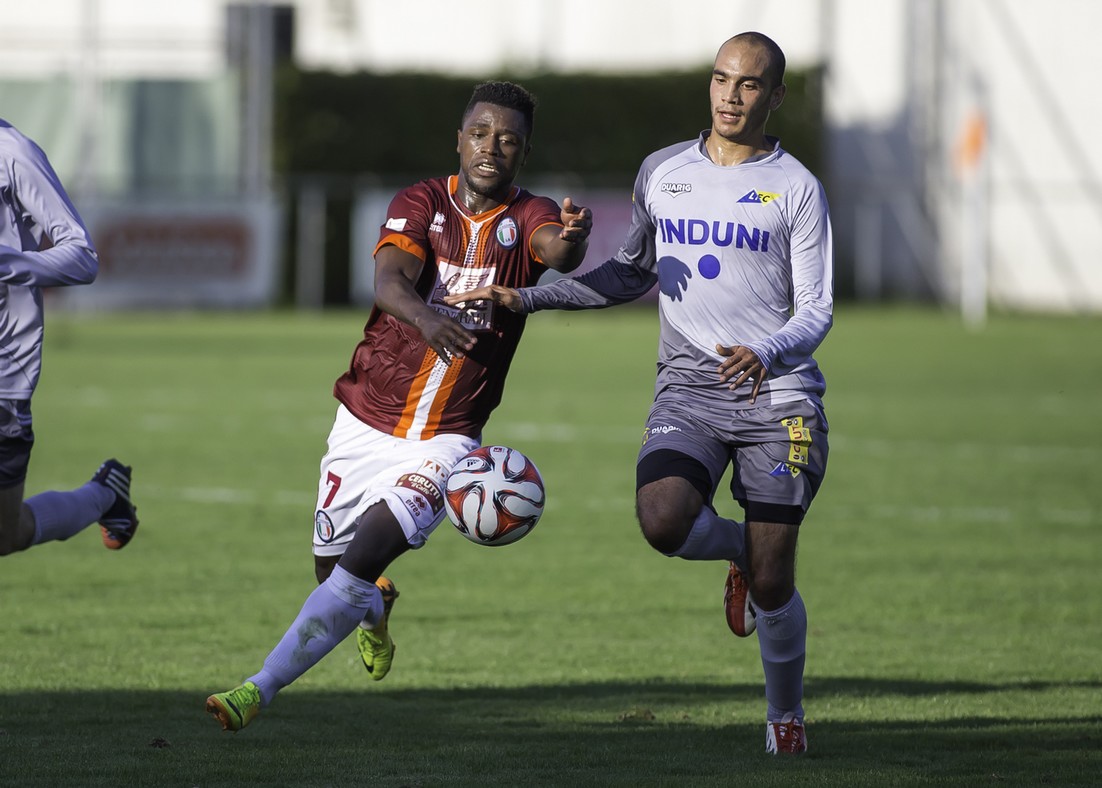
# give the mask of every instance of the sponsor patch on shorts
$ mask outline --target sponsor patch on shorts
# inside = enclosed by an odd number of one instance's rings
[[[642,444],[645,445],[651,437],[678,432],[682,432],[681,428],[673,425],[660,425],[647,428],[645,427]]]
[[[804,426],[803,417],[798,416],[781,420],[781,425],[787,428],[790,441],[788,463],[806,466],[809,460],[809,449],[812,442],[811,431]]]
[[[439,513],[443,508],[443,496],[437,483],[433,480],[420,473],[409,473],[400,477],[397,482],[397,486],[406,488],[413,491],[418,495],[405,500],[412,513],[415,517],[430,509],[434,514]]]
[[[794,478],[800,474],[800,469],[785,462],[778,462],[769,475],[773,477],[790,477]]]

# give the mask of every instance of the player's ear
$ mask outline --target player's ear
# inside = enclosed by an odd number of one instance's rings
[[[769,108],[770,111],[774,111],[779,108],[782,103],[786,93],[786,85],[782,84],[774,89],[770,97]]]
[[[456,152],[459,153],[461,152],[462,142],[462,129],[457,129],[457,145]]]

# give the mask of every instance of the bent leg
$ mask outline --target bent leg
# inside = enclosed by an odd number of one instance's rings
[[[653,548],[667,555],[672,555],[684,545],[694,522],[703,505],[703,497],[686,479],[670,476],[649,483],[639,488],[636,495],[636,514],[644,537]]]
[[[308,597],[295,620],[265,660],[263,669],[249,679],[259,688],[263,707],[268,705],[277,692],[297,679],[330,652],[363,622],[373,626],[382,619],[384,612],[383,594],[375,584],[384,569],[410,546],[401,527],[386,502],[379,502],[368,508],[359,518],[355,534],[342,556],[315,556],[315,568],[320,584]]]
[[[116,494],[104,485],[91,481],[79,488],[69,491],[46,491],[23,501],[23,484],[0,491],[0,556],[50,541],[63,541],[78,533],[97,521],[116,500]]]
[[[260,692],[261,706],[267,706],[279,690],[291,683],[316,664],[351,633],[365,616],[378,618],[382,613],[383,602],[381,593],[374,583],[353,576],[337,565],[328,578],[309,595],[295,620],[279,642],[266,658],[262,670],[247,680],[255,684]]]

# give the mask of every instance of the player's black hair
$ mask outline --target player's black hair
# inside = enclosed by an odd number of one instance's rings
[[[462,116],[463,123],[477,103],[483,102],[506,108],[515,110],[521,113],[527,125],[527,135],[531,137],[534,124],[534,114],[537,103],[535,96],[521,85],[515,83],[502,81],[488,81],[476,85]]]
[[[764,48],[770,55],[770,76],[772,80],[772,87],[777,87],[783,84],[786,67],[786,58],[778,44],[766,35],[758,32],[748,31],[735,36],[729,40],[748,43]]]

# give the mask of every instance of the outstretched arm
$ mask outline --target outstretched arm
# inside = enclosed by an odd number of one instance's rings
[[[561,273],[569,273],[579,266],[585,255],[592,226],[592,214],[589,208],[575,205],[571,197],[565,197],[561,211],[562,228],[549,224],[541,227],[532,235],[532,249],[544,264]],[[498,285],[488,285],[469,291],[443,297],[445,303],[462,309],[469,302],[490,301],[517,312],[523,311],[521,298],[517,289]]]
[[[542,262],[550,268],[562,273],[570,273],[580,265],[585,255],[592,226],[592,214],[589,208],[575,205],[570,197],[565,197],[561,211],[562,230],[553,225],[546,225],[538,229],[532,236],[532,248]]]

